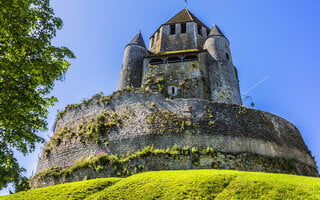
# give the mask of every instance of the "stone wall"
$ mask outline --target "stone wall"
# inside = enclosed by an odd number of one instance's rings
[[[58,168],[55,173],[47,173],[51,175],[42,175],[34,177],[31,181],[31,188],[37,188],[69,182],[79,181],[98,178],[113,177],[125,177],[139,172],[163,170],[179,170],[202,169],[208,169],[212,168],[217,169],[227,169],[247,171],[272,172],[275,173],[287,173],[303,175],[317,175],[315,169],[303,163],[293,159],[277,158],[272,158],[255,154],[245,153],[231,153],[213,152],[206,155],[200,155],[196,153],[190,154],[173,154],[149,153],[142,156],[130,159],[126,162],[119,163],[115,161],[111,162],[106,162],[95,165],[77,168],[70,173],[60,173]]]
[[[194,55],[198,56],[198,60],[163,64],[152,65],[145,61],[143,72],[142,87],[149,87],[151,90],[161,92],[169,97],[174,98],[189,98],[210,99],[210,87],[208,77],[207,69],[205,60],[207,52],[202,51],[196,51]],[[173,86],[177,89],[176,95],[169,95],[168,88]],[[171,55],[167,54],[159,57],[160,58],[170,58]],[[161,83],[157,81],[161,79]],[[174,54],[176,58],[178,55]],[[185,53],[181,55],[186,56]]]
[[[221,153],[230,154],[251,154],[272,159],[294,160],[296,163],[300,163],[313,170],[302,172],[297,165],[297,170],[289,171],[280,167],[272,170],[277,169],[281,172],[315,176],[317,172],[315,162],[296,127],[289,122],[277,116],[261,111],[247,108],[237,105],[218,103],[197,99],[183,99],[165,100],[160,93],[146,93],[138,89],[137,91],[125,91],[117,92],[111,96],[107,97],[96,96],[91,100],[79,105],[70,106],[62,113],[57,121],[55,130],[50,149],[44,150],[39,160],[36,173],[55,167],[65,168],[74,165],[78,159],[104,154],[125,154],[138,151],[147,146],[153,146],[159,149],[171,148],[175,145],[202,148],[210,147]],[[118,116],[119,124],[113,124],[94,141],[90,137],[85,138],[79,133],[81,122],[91,122],[96,126],[97,116],[103,112],[108,112]],[[235,159],[229,162],[242,166],[242,161]],[[65,126],[69,129],[63,135],[61,130],[65,130]],[[256,161],[248,159],[249,164]],[[212,168],[220,168],[213,164]],[[246,170],[246,167],[236,169]],[[251,170],[261,171],[255,168]]]
[[[199,35],[197,29],[197,24],[194,22],[186,22],[186,33],[181,33],[181,23],[171,24],[175,26],[175,34],[170,34],[170,25],[166,24],[161,26],[150,39],[150,52],[157,53],[169,51],[173,51],[185,49],[201,49],[207,37],[207,29],[204,27],[201,28],[202,35]]]

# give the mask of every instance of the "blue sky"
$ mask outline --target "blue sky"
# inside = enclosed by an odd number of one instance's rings
[[[319,138],[320,128],[320,60],[320,1],[316,0],[258,0],[189,0],[188,9],[210,28],[215,22],[230,41],[233,61],[239,72],[240,86],[242,93],[266,76],[270,77],[246,95],[252,96],[256,108],[265,111],[278,115],[295,124],[300,131],[307,145],[320,166],[320,142]],[[41,134],[46,138],[52,134],[52,127],[57,110],[62,110],[66,105],[76,103],[97,93],[102,92],[107,95],[116,90],[125,45],[141,30],[145,41],[148,46],[150,36],[158,27],[184,8],[184,0],[137,0],[133,1],[125,0],[52,0],[51,3],[57,16],[61,17],[64,22],[64,26],[55,39],[54,44],[58,46],[68,46],[78,58],[71,60],[72,64],[64,82],[57,82],[52,94],[61,101],[51,108],[48,120],[49,126],[49,131]],[[41,146],[32,154],[26,157],[19,156],[20,163],[28,170],[27,175],[31,175],[35,169]]]

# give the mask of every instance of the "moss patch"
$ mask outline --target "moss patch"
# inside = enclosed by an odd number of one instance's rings
[[[73,138],[77,138],[82,142],[93,142],[99,144],[108,142],[101,139],[100,135],[101,136],[106,134],[113,129],[117,128],[121,128],[123,120],[126,119],[126,115],[121,115],[111,111],[105,111],[88,121],[81,122],[75,127],[64,127],[57,131],[55,133],[48,143],[46,143],[44,148],[44,152],[48,154],[50,153],[52,149],[60,145],[63,140],[69,140]]]

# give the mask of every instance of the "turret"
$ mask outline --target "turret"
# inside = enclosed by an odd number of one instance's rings
[[[120,71],[120,76],[118,84],[118,90],[121,90],[127,87],[127,86],[132,87],[139,87],[141,86],[141,82],[143,66],[143,59],[148,55],[148,51],[147,50],[143,39],[141,33],[138,33],[130,42],[125,48],[121,72]]]
[[[242,104],[242,102],[239,87],[239,83],[238,78],[237,71],[233,64],[228,40],[220,30],[217,25],[214,25],[211,30],[204,44],[204,49],[206,49],[208,53],[207,58],[207,62],[209,79],[211,94],[211,100],[216,102],[220,102],[236,104]]]

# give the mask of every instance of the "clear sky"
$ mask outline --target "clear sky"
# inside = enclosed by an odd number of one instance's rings
[[[300,132],[320,167],[320,141],[319,137],[320,129],[320,40],[320,0],[315,0],[188,0],[188,9],[210,28],[215,22],[230,41],[233,60],[239,74],[241,92],[244,92],[265,77],[270,77],[247,94],[252,97],[256,109],[266,111],[280,116],[295,124]],[[72,64],[64,82],[57,82],[55,88],[52,92],[60,101],[55,107],[50,108],[50,114],[48,119],[49,131],[41,134],[46,138],[52,134],[52,127],[57,110],[62,110],[66,105],[76,103],[97,93],[102,92],[107,96],[116,90],[125,45],[141,30],[145,41],[148,46],[150,36],[158,27],[184,8],[184,0],[50,0],[56,14],[64,20],[64,27],[58,34],[54,42],[57,46],[68,46],[78,58],[71,60]],[[30,176],[36,168],[37,158],[40,154],[40,147],[44,145],[39,145],[38,149],[32,154],[26,157],[19,156],[20,163],[28,170],[26,175]],[[249,101],[244,105],[249,106]]]

